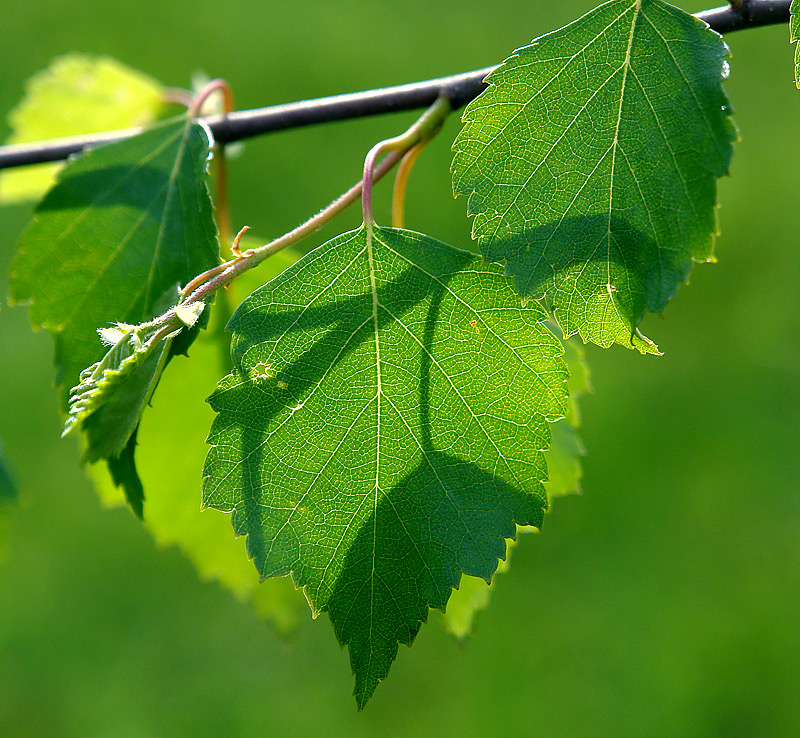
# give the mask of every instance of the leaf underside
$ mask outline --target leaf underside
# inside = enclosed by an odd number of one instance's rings
[[[329,241],[249,297],[232,317],[234,372],[222,380],[209,401],[218,415],[212,426],[205,472],[204,504],[231,513],[235,532],[247,535],[247,548],[262,578],[291,574],[315,612],[328,611],[338,640],[348,646],[356,679],[355,696],[361,708],[387,673],[400,643],[411,644],[431,607],[443,610],[462,573],[490,579],[518,525],[540,525],[547,502],[542,482],[547,476],[542,450],[550,445],[549,423],[566,412],[566,373],[560,341],[542,324],[547,315],[535,302],[523,307],[501,270],[470,254],[408,231],[363,228]]]
[[[566,336],[577,334],[604,347],[616,343],[656,353],[656,346],[637,332],[637,325],[647,311],[661,311],[690,273],[692,261],[713,261],[713,238],[716,233],[716,179],[727,172],[736,135],[721,82],[727,74],[727,48],[720,36],[696,18],[659,0],[614,0],[519,50],[487,77],[489,88],[466,108],[463,128],[454,144],[453,181],[455,193],[469,195],[468,212],[474,217],[473,233],[488,261],[503,261],[522,297],[546,298]]]

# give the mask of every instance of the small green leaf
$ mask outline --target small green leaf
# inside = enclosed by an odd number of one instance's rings
[[[660,312],[688,277],[693,261],[713,261],[713,238],[716,231],[716,178],[727,173],[736,132],[721,83],[728,71],[726,44],[704,22],[660,0],[611,0],[563,28],[546,35],[519,50],[486,78],[490,87],[466,108],[463,128],[454,145],[453,180],[455,193],[469,195],[468,213],[474,217],[473,233],[488,261],[504,260],[521,296],[547,300],[566,336],[578,333],[585,339],[606,347],[615,342],[653,354],[657,347],[637,332],[637,325],[647,311]]]
[[[205,303],[198,302],[188,304],[182,303],[175,306],[175,312],[179,320],[188,328],[192,328],[197,322],[205,308]]]
[[[27,83],[25,97],[7,118],[12,131],[7,143],[20,143],[148,125],[158,118],[164,107],[163,88],[157,81],[108,57],[95,57],[82,54],[70,54],[55,58],[48,68],[34,75]],[[63,164],[43,164],[5,171],[0,176],[0,204],[39,199],[52,185],[56,174]]]
[[[162,377],[158,389],[132,440],[136,445],[136,475],[130,469],[127,451],[109,465],[117,481],[100,465],[90,467],[89,473],[102,499],[109,505],[125,504],[125,500],[117,486],[121,486],[128,496],[142,487],[144,524],[160,546],[176,546],[190,559],[202,578],[217,581],[283,633],[293,630],[307,607],[305,599],[288,578],[269,579],[260,584],[258,574],[246,556],[244,539],[231,536],[230,516],[213,509],[201,510],[201,475],[206,449],[204,442],[213,414],[206,401],[220,375],[229,369],[230,355],[218,318],[223,311],[214,308],[210,328],[200,333],[191,348],[189,360],[177,356]],[[276,276],[298,258],[298,253],[286,250],[273,255],[268,261],[238,278],[218,300],[228,300],[234,305],[267,279]],[[243,249],[264,243],[247,237]]]
[[[131,139],[101,147],[71,161],[59,176],[59,181],[35,211],[34,220],[22,235],[10,272],[11,295],[16,302],[31,301],[30,317],[34,327],[45,327],[52,333],[56,346],[57,383],[61,386],[62,406],[66,407],[69,389],[79,383],[81,370],[100,360],[105,353],[95,333],[98,328],[118,323],[139,324],[151,318],[163,293],[176,284],[185,284],[193,277],[218,263],[218,242],[204,177],[210,146],[209,131],[185,117],[164,123]]]
[[[576,494],[581,492],[582,469],[580,459],[586,452],[577,431],[580,426],[579,398],[592,391],[590,375],[583,348],[575,339],[569,339],[564,342],[565,348],[565,359],[569,372],[568,386],[569,398],[568,410],[565,418],[557,421],[551,425],[552,439],[551,448],[545,452],[548,469],[548,479],[545,486],[549,500],[569,494]]]
[[[550,446],[549,423],[566,412],[566,374],[560,342],[545,326],[546,313],[537,303],[522,304],[500,269],[477,257],[413,232],[375,227],[342,235],[317,249],[245,300],[232,317],[234,372],[222,380],[209,401],[218,413],[210,434],[204,493],[204,504],[231,513],[236,534],[247,534],[247,549],[262,577],[292,575],[315,612],[328,611],[338,640],[349,647],[357,704],[362,708],[394,660],[399,643],[410,644],[432,608],[443,609],[463,573],[490,579],[519,525],[540,525],[547,502],[542,482],[547,474],[542,451]]]
[[[790,42],[795,44],[795,76],[796,86],[800,89],[800,46],[797,46],[797,42],[800,41],[800,0],[792,0],[790,8],[790,20],[789,24],[790,36]]]
[[[124,330],[113,329],[121,335],[103,358],[82,372],[79,384],[70,390],[69,410],[62,436],[83,425],[89,436],[94,435],[88,428],[90,418],[94,418],[105,409],[113,407],[107,422],[94,423],[96,429],[102,428],[95,439],[91,439],[85,458],[90,461],[120,453],[126,444],[141,415],[143,407],[149,400],[168,352],[171,339],[154,343],[144,328],[136,326],[124,326]],[[109,432],[117,437],[112,440],[108,437]],[[105,331],[104,335],[109,336],[111,331]]]
[[[124,447],[118,454],[106,457],[107,468],[114,485],[122,490],[126,501],[136,516],[140,521],[144,519],[144,503],[145,497],[143,485],[139,476],[135,459],[135,454],[137,443],[138,425],[135,426]]]

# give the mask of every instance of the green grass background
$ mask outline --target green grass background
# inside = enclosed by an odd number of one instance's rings
[[[0,568],[0,736],[86,738],[205,736],[550,736],[779,737],[800,735],[800,207],[799,95],[785,26],[731,34],[732,68],[728,89],[741,131],[730,178],[720,183],[722,237],[718,242],[719,265],[701,265],[662,317],[649,317],[643,328],[667,353],[661,359],[589,348],[596,394],[584,400],[585,495],[558,501],[540,536],[526,537],[469,642],[460,647],[434,623],[424,628],[412,650],[402,648],[391,673],[363,714],[355,714],[347,656],[339,650],[326,617],[306,621],[288,645],[217,585],[202,583],[176,550],[159,550],[127,510],[103,510],[79,466],[77,444],[60,440],[48,336],[30,333],[23,309],[0,311],[0,433],[23,489],[22,504],[9,518],[8,556]],[[24,80],[58,54],[75,50],[109,54],[172,85],[185,85],[196,69],[229,79],[243,108],[423,79],[499,63],[511,50],[591,9],[589,1],[449,3],[428,0],[279,3],[86,0],[75,4],[33,0],[3,7],[0,112],[20,99]],[[279,133],[251,141],[231,167],[234,220],[265,236],[277,236],[314,212],[357,179],[364,153],[374,141],[400,131],[414,116],[405,114]],[[449,194],[449,146],[458,128],[454,118],[422,158],[412,176],[407,225],[459,246],[469,244],[465,205]],[[27,209],[0,210],[0,262],[4,274]],[[355,211],[319,233],[316,243],[356,224]],[[378,221],[388,222],[388,186],[378,189]]]

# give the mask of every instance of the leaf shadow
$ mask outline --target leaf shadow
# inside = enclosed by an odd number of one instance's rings
[[[121,164],[84,171],[69,171],[62,175],[57,184],[48,194],[37,207],[36,214],[67,209],[71,210],[112,205],[126,205],[148,214],[156,220],[159,216],[158,211],[150,212],[155,193],[166,191],[170,184],[170,169],[144,165],[133,167]]]
[[[420,461],[401,481],[382,494],[375,494],[375,506],[346,552],[343,568],[333,587],[327,606],[337,639],[349,648],[351,664],[356,680],[354,692],[360,710],[387,674],[401,643],[410,647],[432,607],[444,611],[453,588],[458,588],[463,572],[490,581],[501,559],[506,558],[506,538],[516,538],[517,515],[525,506],[524,493],[482,469],[479,465],[434,447],[431,414],[430,381],[435,348],[434,335],[444,288],[434,291],[426,318],[419,378],[420,416]],[[529,523],[542,522],[537,515]]]
[[[679,284],[687,281],[692,262],[688,251],[680,252],[660,247],[654,239],[624,219],[606,215],[586,215],[567,218],[504,236],[481,239],[481,249],[488,261],[506,261],[506,274],[512,277],[516,289],[523,298],[544,299],[550,309],[558,314],[566,311],[585,312],[586,308],[575,307],[576,295],[613,295],[613,301],[621,317],[633,330],[648,311],[660,312],[674,295]],[[592,316],[582,316],[582,320],[589,320]]]

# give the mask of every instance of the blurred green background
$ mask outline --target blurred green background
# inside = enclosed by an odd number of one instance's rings
[[[0,566],[0,737],[325,736],[666,736],[794,736],[800,733],[800,273],[798,185],[800,93],[794,88],[787,28],[777,27],[731,34],[732,76],[727,86],[741,131],[730,178],[720,183],[722,237],[718,242],[719,265],[700,265],[663,317],[649,317],[643,329],[667,353],[661,358],[641,357],[623,349],[588,349],[597,394],[584,400],[585,495],[558,501],[540,536],[525,537],[470,640],[462,647],[432,623],[400,657],[364,713],[356,715],[347,656],[339,651],[326,617],[306,621],[288,645],[219,586],[200,581],[177,550],[159,550],[127,509],[103,510],[78,464],[76,443],[60,440],[48,335],[30,333],[23,309],[0,311],[0,434],[23,490],[22,504],[9,518],[8,557]],[[497,63],[517,47],[591,9],[589,0],[436,3],[430,0],[279,3],[86,0],[70,4],[32,0],[3,7],[0,111],[8,111],[21,97],[24,80],[59,54],[75,50],[108,54],[169,84],[186,86],[197,69],[230,80],[240,109],[433,77]],[[404,114],[280,133],[252,140],[231,167],[234,222],[266,237],[279,235],[310,215],[357,179],[364,153],[374,141],[399,131],[415,116]],[[454,118],[420,161],[412,176],[407,225],[459,246],[469,245],[465,201],[450,197],[449,148],[458,126]],[[3,276],[28,210],[18,207],[0,211],[0,260]],[[316,243],[357,224],[355,211],[317,235]],[[378,221],[388,222],[388,186],[378,189]]]

